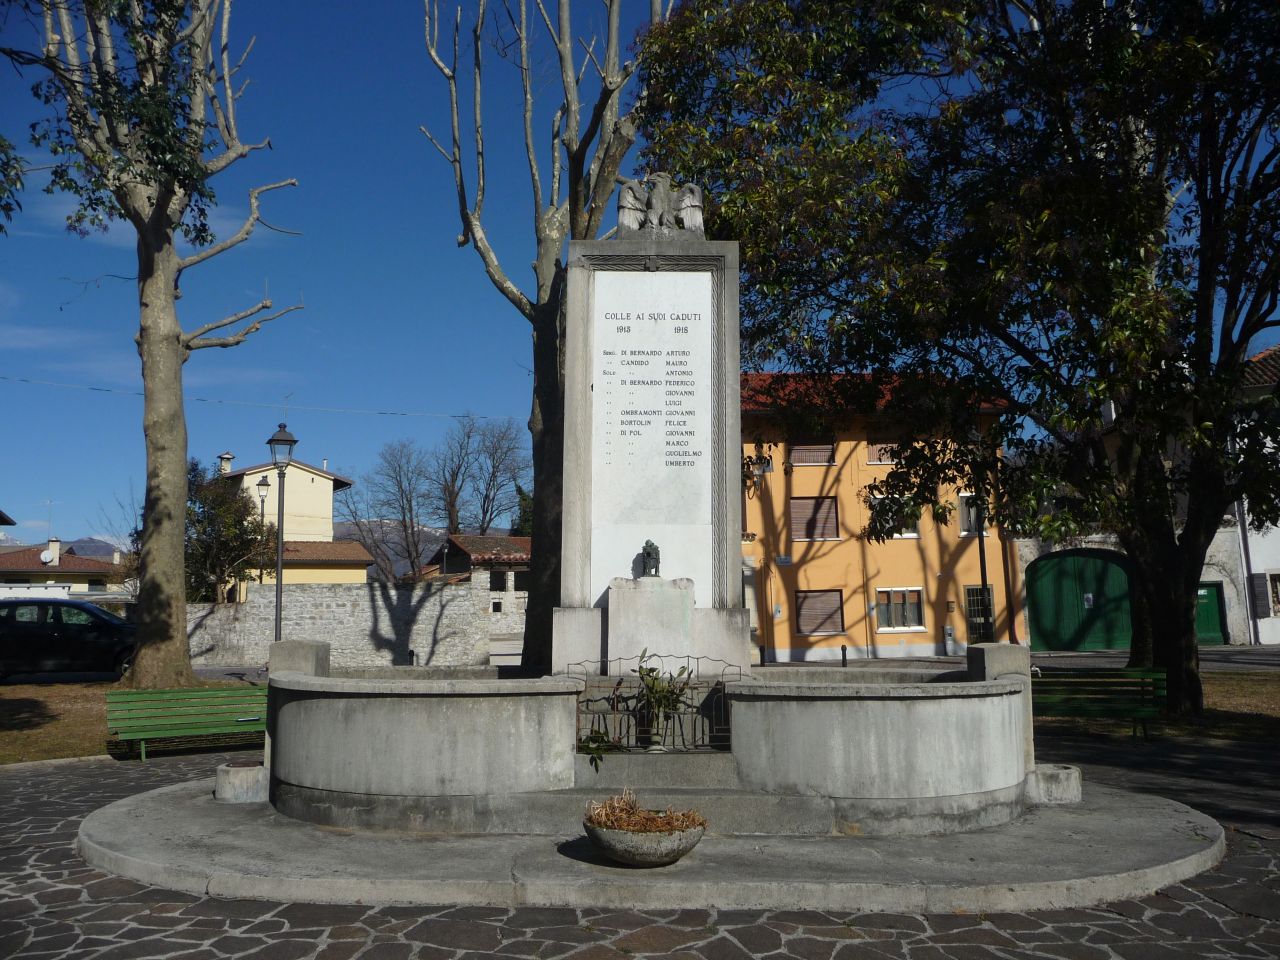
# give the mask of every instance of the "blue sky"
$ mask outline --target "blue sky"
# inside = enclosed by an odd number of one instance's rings
[[[404,437],[433,446],[459,413],[527,420],[531,384],[529,325],[491,287],[473,250],[457,247],[458,219],[450,172],[418,127],[448,134],[445,88],[424,50],[421,4],[378,4],[378,15],[355,15],[297,0],[237,4],[232,26],[236,44],[257,36],[244,72],[252,82],[240,105],[240,130],[246,142],[270,136],[274,149],[256,153],[213,182],[219,203],[213,219],[219,235],[235,230],[247,209],[246,188],[293,177],[300,186],[264,195],[264,219],[302,235],[286,236],[260,228],[249,242],[185,275],[180,313],[187,330],[252,305],[268,290],[278,306],[302,300],[307,308],[269,325],[235,349],[196,351],[185,369],[190,454],[206,461],[229,449],[240,467],[267,459],[266,440],[283,417],[299,440],[297,457],[357,476],[371,466],[381,445]],[[63,229],[70,198],[40,193],[41,174],[35,173],[22,199],[24,207],[0,242],[0,409],[5,411],[0,507],[20,524],[2,531],[31,544],[51,532],[65,539],[111,535],[123,527],[118,502],[140,501],[145,477],[134,282],[136,270],[131,229],[118,225],[105,235],[80,240]],[[529,289],[533,254],[527,169],[511,111],[514,71],[489,50],[486,139],[489,156],[488,230],[513,280]],[[42,109],[28,93],[31,81],[4,67],[0,128],[17,142]],[[31,32],[14,21],[4,24],[4,44],[29,45]],[[537,71],[549,98],[557,92],[550,62]]]

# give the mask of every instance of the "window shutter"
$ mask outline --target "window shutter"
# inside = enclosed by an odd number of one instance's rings
[[[792,498],[790,503],[791,539],[796,540],[839,539],[838,509],[836,498],[824,497],[822,498]]]
[[[834,442],[822,444],[793,445],[791,449],[790,462],[794,465],[827,465],[835,463]]]
[[[842,594],[838,589],[828,591],[797,591],[796,596],[796,633],[803,634],[843,633]]]
[[[1252,615],[1254,619],[1270,618],[1272,614],[1271,600],[1268,592],[1267,573],[1257,573],[1249,575],[1249,587]]]

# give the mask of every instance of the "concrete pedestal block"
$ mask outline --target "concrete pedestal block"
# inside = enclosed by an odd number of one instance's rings
[[[1059,764],[1041,764],[1028,773],[1026,780],[1026,798],[1029,803],[1042,805],[1079,803],[1082,799],[1081,773],[1078,767]]]
[[[218,766],[216,770],[214,795],[216,800],[229,803],[253,803],[266,802],[268,798],[269,773],[263,763],[255,761],[234,761]]]
[[[974,680],[992,680],[1011,675],[1030,676],[1030,652],[1028,647],[1004,643],[980,643],[969,645],[967,649],[967,662],[970,678]]]
[[[568,672],[569,666],[587,662],[597,664],[606,657],[605,636],[605,611],[595,607],[572,608],[556,607],[553,611],[552,673],[561,674]]]
[[[705,653],[694,645],[694,581],[684,578],[669,580],[656,576],[636,578],[613,578],[608,593],[608,631],[607,642],[608,660],[637,658],[643,651],[677,657],[692,657]]]
[[[269,649],[269,668],[271,673],[282,672],[294,672],[312,676],[327,677],[330,672],[330,645],[325,642],[315,641],[290,640],[273,643]]]

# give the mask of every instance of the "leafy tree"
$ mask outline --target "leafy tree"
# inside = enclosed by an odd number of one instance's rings
[[[220,477],[217,467],[204,468],[194,457],[188,465],[188,494],[185,531],[186,602],[225,602],[229,592],[242,581],[257,579],[256,572],[268,568],[274,572],[276,538],[274,525],[264,522],[254,498],[235,481]]]
[[[426,42],[429,58],[445,83],[451,130],[444,139],[422,130],[449,167],[460,223],[459,246],[472,246],[492,284],[529,323],[532,336],[534,387],[528,424],[532,440],[534,506],[529,597],[522,664],[542,670],[550,666],[552,610],[559,603],[563,440],[565,242],[599,237],[621,166],[635,141],[634,106],[623,101],[640,59],[624,60],[623,0],[604,0],[604,36],[575,43],[576,27],[571,0],[551,4],[509,0],[495,22],[488,19],[486,0],[469,7],[468,59],[459,59],[463,12],[459,6],[450,31],[447,15],[442,19],[434,0],[426,4]],[[529,179],[535,249],[532,286],[524,290],[508,273],[487,232],[484,206],[488,171],[482,103],[484,80],[482,53],[491,37],[500,56],[510,59],[520,78],[519,121]],[[549,85],[537,73],[544,54],[553,66],[557,78]],[[649,0],[649,22],[657,22],[662,14],[661,0]],[[535,106],[545,98],[546,117],[535,117]]]
[[[261,195],[296,183],[289,179],[249,190],[249,216],[233,234],[215,241],[207,220],[214,198],[210,180],[270,141],[247,143],[240,138],[237,109],[244,87],[228,41],[232,0],[134,0],[130,3],[81,0],[31,0],[20,5],[39,21],[44,45],[37,51],[0,50],[11,62],[43,72],[35,92],[50,109],[49,120],[36,128],[33,140],[55,157],[50,187],[78,198],[67,227],[80,233],[104,228],[111,219],[129,222],[137,236],[139,325],[136,340],[142,369],[147,470],[140,553],[139,654],[127,682],[142,687],[179,685],[193,681],[187,649],[182,520],[187,499],[187,442],[182,385],[182,366],[196,349],[232,347],[296,306],[274,311],[271,299],[184,330],[176,308],[183,274],[247,240],[259,222]],[[5,160],[0,185],[8,188],[21,171]],[[196,248],[184,257],[178,250],[180,237]]]
[[[1002,523],[1057,540],[1096,528],[1113,532],[1133,562],[1133,600],[1155,651],[1136,643],[1134,660],[1152,656],[1168,669],[1174,710],[1203,709],[1194,628],[1196,592],[1206,551],[1232,501],[1247,496],[1260,526],[1280,517],[1274,394],[1244,399],[1240,377],[1253,345],[1280,325],[1280,77],[1280,8],[1268,1],[1132,0],[1128,3],[970,0],[930,4],[687,0],[646,45],[650,153],[721,198],[707,214],[714,235],[744,238],[744,339],[754,359],[823,374],[847,371],[832,406],[857,400],[900,428],[900,462],[874,493],[885,495],[869,533],[881,537],[899,518],[936,504],[939,485],[974,484]]]
[[[533,525],[532,517],[533,505],[533,495],[518,483],[515,487],[518,503],[518,511],[510,532],[512,536],[531,536]]]

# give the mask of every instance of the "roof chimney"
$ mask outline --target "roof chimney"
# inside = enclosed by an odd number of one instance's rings
[[[61,542],[59,538],[53,537],[49,537],[47,551],[51,558],[46,562],[51,566],[58,566],[60,562]]]
[[[231,470],[231,462],[235,459],[234,455],[229,450],[218,455],[219,467],[219,471],[220,475],[227,475]]]
[[[121,552],[119,548],[113,548],[112,555],[112,565],[119,566],[121,562]]]
[[[322,464],[322,470],[328,472],[328,459],[323,457]]]

